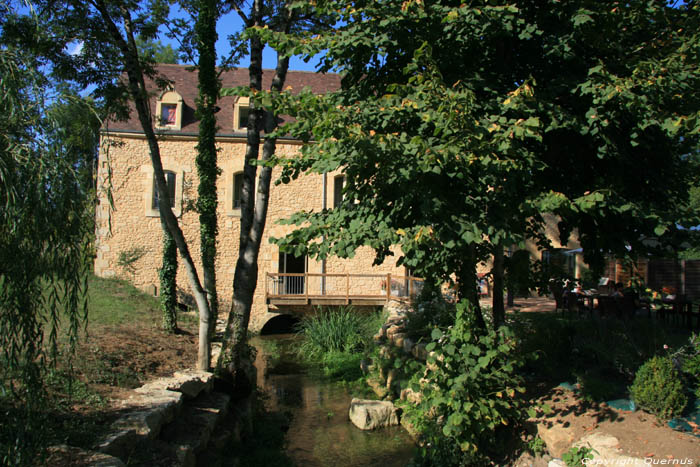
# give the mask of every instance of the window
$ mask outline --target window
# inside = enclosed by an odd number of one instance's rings
[[[177,121],[177,104],[161,104],[161,125],[165,126],[168,125],[175,125]]]
[[[343,190],[345,182],[345,175],[339,175],[334,178],[334,187],[333,208],[338,207],[341,203],[343,199]]]
[[[233,209],[240,209],[241,207],[242,192],[243,186],[243,172],[238,172],[233,175],[233,188],[232,205]]]
[[[553,249],[542,251],[542,261],[549,271],[556,274],[562,274],[574,277],[575,271],[576,258],[572,251],[572,250],[560,248],[558,249]]]
[[[173,171],[165,171],[164,173],[168,190],[168,196],[170,199],[170,203],[171,209],[175,207],[176,176],[176,175]],[[153,191],[152,204],[151,208],[154,210],[159,210],[159,198],[157,186],[154,173],[153,182]]]
[[[163,93],[157,102],[156,111],[156,126],[161,129],[176,130],[180,130],[182,125],[182,119],[183,99],[177,92],[172,89]]]
[[[248,122],[250,111],[250,101],[248,97],[239,97],[236,101],[234,108],[234,119],[233,123],[234,131],[245,131],[248,126]]]
[[[249,107],[247,106],[240,106],[239,109],[238,118],[239,116],[238,124],[238,128],[247,128],[248,126],[249,112]]]

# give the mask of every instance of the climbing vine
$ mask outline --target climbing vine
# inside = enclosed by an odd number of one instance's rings
[[[177,321],[176,310],[177,302],[176,279],[178,262],[177,259],[177,248],[173,238],[167,229],[163,229],[163,263],[161,269],[159,269],[160,289],[160,306],[163,318],[163,328],[167,331],[173,333],[177,330]]]
[[[200,0],[198,7],[198,13],[195,29],[199,57],[198,64],[198,79],[197,116],[200,120],[199,127],[199,138],[197,148],[196,164],[199,181],[196,207],[199,214],[202,262],[204,277],[204,286],[209,302],[211,312],[208,335],[213,336],[218,312],[218,298],[216,290],[215,260],[216,254],[216,238],[218,233],[217,220],[217,203],[216,181],[219,174],[217,163],[216,133],[217,129],[215,114],[220,85],[216,68],[216,56],[215,44],[217,39],[216,24],[219,14],[216,0]]]

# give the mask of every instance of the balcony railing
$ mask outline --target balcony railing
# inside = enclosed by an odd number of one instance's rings
[[[410,276],[398,276],[390,274],[331,274],[309,273],[267,273],[265,288],[267,301],[282,300],[292,301],[321,302],[328,300],[343,301],[348,304],[354,301],[368,300],[379,301],[391,300],[410,301],[421,292],[423,285],[423,279]]]

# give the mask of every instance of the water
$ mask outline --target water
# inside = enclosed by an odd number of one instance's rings
[[[363,431],[355,427],[348,418],[351,396],[346,388],[334,383],[322,381],[307,372],[297,359],[295,349],[298,342],[297,336],[287,334],[256,337],[250,341],[258,350],[256,365],[258,372],[257,386],[264,389],[269,398],[267,402],[268,409],[274,411],[292,411],[292,420],[286,436],[287,454],[298,466],[311,467],[339,466],[346,467],[362,466],[403,467],[408,463],[413,454],[413,442],[401,427],[393,427],[372,431]]]

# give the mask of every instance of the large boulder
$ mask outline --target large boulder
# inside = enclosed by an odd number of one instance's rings
[[[624,454],[619,447],[619,440],[614,436],[601,432],[596,431],[582,438],[574,444],[574,447],[590,447],[593,451],[593,463],[600,465],[614,465],[637,466],[651,465],[643,459],[630,457]]]
[[[544,423],[537,424],[537,431],[540,438],[544,441],[548,451],[552,456],[560,458],[571,446],[575,440],[572,428],[564,426],[560,424],[553,424],[550,426]]]
[[[354,425],[363,430],[371,430],[380,427],[399,425],[398,411],[391,402],[387,401],[366,400],[353,398],[351,402],[349,413],[349,417]]]

